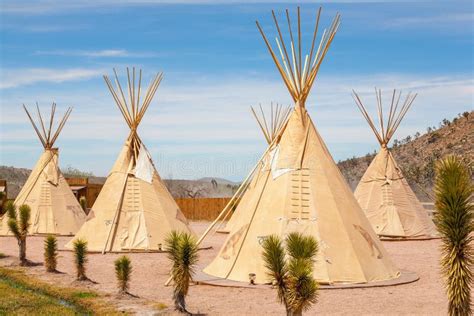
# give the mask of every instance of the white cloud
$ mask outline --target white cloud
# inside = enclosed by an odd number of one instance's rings
[[[107,7],[116,7],[143,6],[153,6],[165,4],[188,4],[192,5],[201,4],[205,5],[210,4],[220,5],[239,4],[275,3],[288,3],[288,0],[123,0],[119,1],[113,0],[96,0],[92,1],[88,0],[61,1],[53,0],[27,0],[23,1],[9,0],[4,0],[2,4],[2,11],[11,14],[36,14],[61,13],[72,11],[89,9]],[[388,0],[335,0],[331,3],[358,3],[362,2],[367,3],[388,2]],[[301,0],[300,3],[314,3],[314,0]],[[409,0],[400,0],[397,2],[406,2]],[[393,0],[389,2],[395,2]]]
[[[35,55],[67,56],[92,57],[100,58],[105,57],[126,57],[143,58],[156,57],[160,55],[152,52],[132,52],[122,49],[105,49],[103,50],[62,50],[40,51],[36,51]]]
[[[2,69],[0,79],[0,89],[5,89],[46,82],[55,83],[59,83],[69,81],[84,80],[99,76],[103,73],[103,70],[97,69],[76,68],[64,69],[40,68],[24,68],[22,69]]]
[[[249,110],[249,106],[261,103],[265,107],[272,101],[290,105],[290,98],[282,82],[255,76],[248,78],[187,78],[185,83],[170,76],[159,89],[139,129],[139,133],[154,156],[163,158],[160,164],[165,165],[167,160],[176,160],[175,164],[180,166],[190,160],[198,163],[204,159],[222,159],[237,166],[241,160],[252,161],[249,157],[257,157],[265,147],[263,137]],[[395,137],[399,139],[437,124],[444,118],[452,118],[462,111],[473,110],[474,80],[468,76],[432,76],[401,74],[377,74],[358,76],[327,76],[319,78],[306,105],[315,124],[336,160],[355,155],[362,155],[377,148],[377,143],[369,128],[357,109],[350,95],[352,87],[362,95],[368,108],[375,108],[374,85],[381,88],[387,98],[393,88],[416,91],[419,95]],[[21,108],[21,103],[31,104],[36,100],[47,107],[52,94],[58,104],[58,111],[62,113],[66,105],[73,104],[75,108],[57,143],[63,148],[62,163],[106,175],[129,131],[105,85],[88,90],[79,86],[73,90],[59,90],[55,87],[45,88],[37,95],[22,94],[22,99],[18,101],[14,95],[5,96],[1,106],[2,146],[22,145],[26,147],[38,140]],[[5,158],[1,158],[0,164],[14,164],[9,147],[5,147]],[[88,162],[84,152],[96,152],[100,159],[95,163]],[[194,177],[188,173],[182,174],[179,168],[168,167],[175,177]],[[31,157],[33,164],[36,157]]]
[[[468,25],[474,21],[474,13],[447,13],[442,15],[424,16],[398,17],[400,18],[389,19],[385,21],[385,25],[389,27],[403,28],[406,27],[412,28],[415,27],[432,27],[439,28],[442,26],[458,24]]]

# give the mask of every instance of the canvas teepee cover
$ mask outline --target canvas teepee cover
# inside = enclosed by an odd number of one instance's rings
[[[384,121],[381,90],[376,91],[377,107],[380,126],[379,130],[365,108],[358,94],[353,91],[353,96],[359,109],[368,123],[380,144],[381,148],[362,177],[356,189],[354,194],[377,234],[384,237],[391,237],[413,239],[433,238],[437,236],[434,224],[410,187],[387,146],[414,100],[416,95],[408,94],[402,106],[399,107],[401,92],[393,91],[392,100],[388,114],[388,118]]]
[[[320,249],[314,266],[315,276],[319,282],[328,284],[341,283],[362,283],[395,279],[399,274],[357,202],[316,129],[305,107],[305,102],[320,65],[338,28],[340,17],[337,15],[328,31],[325,31],[318,49],[313,56],[314,38],[309,56],[305,58],[304,68],[301,62],[301,45],[296,52],[291,39],[292,63],[288,62],[287,50],[276,19],[273,14],[279,35],[277,41],[283,61],[278,60],[259,25],[258,26],[276,65],[295,103],[294,108],[277,133],[271,139],[270,144],[250,179],[243,184],[245,188],[233,216],[229,234],[218,254],[203,271],[210,275],[236,281],[248,282],[250,273],[256,273],[256,283],[269,282],[262,258],[262,241],[268,236],[274,234],[284,237],[292,231],[314,236],[319,241]],[[298,37],[300,40],[300,16],[298,7]],[[320,10],[316,22],[315,39],[319,20]]]
[[[31,211],[31,225],[29,229],[30,234],[74,235],[78,230],[84,221],[86,216],[61,172],[59,168],[58,155],[58,149],[53,147],[55,142],[68,118],[73,108],[68,109],[55,131],[53,126],[56,104],[53,103],[52,106],[49,124],[45,124],[42,117],[38,105],[37,107],[39,124],[36,124],[25,106],[23,106],[44,148],[44,151],[21,190],[14,202],[17,207],[24,204],[30,205]],[[8,216],[4,215],[2,219],[0,230],[1,235],[11,234],[8,227]]]
[[[169,232],[174,230],[190,232],[187,221],[155,169],[150,155],[137,133],[137,129],[162,79],[162,73],[156,75],[148,88],[144,98],[140,99],[142,73],[140,69],[137,91],[135,81],[135,69],[131,72],[127,69],[129,100],[127,101],[114,69],[117,88],[114,89],[108,77],[103,76],[112,94],[130,129],[130,133],[103,187],[84,224],[74,238],[65,247],[71,249],[74,241],[79,238],[87,240],[89,251],[106,252],[148,251],[159,250]]]

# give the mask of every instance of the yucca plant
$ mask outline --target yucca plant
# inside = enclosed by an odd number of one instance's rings
[[[87,212],[87,199],[83,196],[84,197],[80,197],[79,202],[81,207],[86,214]]]
[[[172,231],[165,240],[165,250],[168,254],[168,257],[172,263],[171,273],[171,277],[174,284],[173,294],[173,298],[176,310],[177,310],[183,313],[189,313],[186,309],[185,297],[188,293],[190,283],[194,274],[196,265],[198,260],[198,247],[195,238],[191,235],[187,233]]]
[[[86,241],[82,239],[76,239],[73,244],[75,260],[76,270],[76,278],[80,281],[87,280],[87,278],[85,274],[86,268],[85,270],[85,265],[87,262],[87,241]]]
[[[449,156],[439,161],[436,166],[435,201],[436,212],[435,217],[435,223],[441,236],[442,246],[441,268],[444,275],[447,294],[449,303],[448,308],[449,315],[471,315],[471,289],[473,278],[472,268],[474,260],[474,255],[472,246],[474,226],[474,209],[470,200],[474,192],[474,187],[471,181],[471,174],[469,169],[457,156]]]
[[[44,261],[47,272],[56,272],[58,252],[57,240],[55,236],[51,235],[50,235],[45,238],[44,243]]]
[[[127,293],[127,292],[129,288],[129,283],[132,270],[132,267],[130,259],[126,256],[125,255],[115,260],[115,271],[119,289],[119,292],[123,294]]]
[[[29,206],[24,204],[20,206],[18,214],[17,215],[16,207],[12,201],[8,201],[6,207],[8,219],[8,226],[10,230],[13,234],[17,240],[19,248],[19,255],[20,265],[23,266],[27,265],[28,262],[26,258],[26,242],[28,231],[30,224],[29,222],[30,218],[31,210]]]
[[[302,315],[302,312],[308,309],[317,302],[318,288],[318,284],[313,277],[313,265],[318,249],[317,241],[311,236],[305,236],[299,233],[290,233],[285,240],[285,248],[281,239],[277,235],[272,235],[266,238],[263,243],[263,257],[268,276],[273,280],[273,285],[277,288],[278,298],[281,303],[285,305],[287,315]]]

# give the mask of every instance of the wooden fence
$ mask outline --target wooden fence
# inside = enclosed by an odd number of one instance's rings
[[[188,220],[205,220],[210,221],[215,219],[228,203],[231,198],[176,198],[175,200],[183,213]]]
[[[183,213],[188,220],[202,220],[211,221],[215,219],[228,203],[231,198],[176,198],[175,200]],[[432,216],[435,211],[434,208],[434,203],[422,203],[428,213]]]

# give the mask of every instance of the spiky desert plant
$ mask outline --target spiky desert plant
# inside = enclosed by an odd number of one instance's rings
[[[288,314],[288,305],[286,300],[286,296],[288,279],[288,271],[286,262],[285,257],[285,252],[282,241],[278,236],[274,235],[270,235],[264,240],[263,245],[263,254],[264,266],[267,270],[267,274],[272,281],[277,290],[277,296],[279,300],[285,307]]]
[[[87,212],[87,199],[83,196],[84,197],[80,197],[79,202],[81,207],[86,214]]]
[[[165,241],[165,250],[168,254],[168,257],[172,263],[171,275],[174,285],[173,294],[173,298],[176,310],[187,314],[186,305],[185,298],[188,293],[190,283],[194,274],[196,265],[198,260],[198,247],[195,238],[190,234],[182,232],[172,231],[167,237]]]
[[[129,288],[129,283],[132,270],[132,267],[130,259],[125,255],[115,260],[115,271],[119,289],[120,293],[127,293],[127,292]]]
[[[81,281],[83,280],[87,280],[85,273],[86,270],[85,265],[87,262],[87,241],[82,239],[76,239],[73,244],[75,261],[76,269],[76,276],[77,280]]]
[[[472,246],[474,226],[474,209],[470,200],[474,191],[474,187],[471,181],[471,175],[467,166],[457,156],[449,156],[439,161],[436,167],[435,198],[435,206],[437,211],[435,215],[435,223],[441,236],[442,246],[441,268],[444,275],[447,294],[449,303],[448,307],[449,315],[471,315],[471,289],[473,278],[472,268],[474,260],[474,255]]]
[[[57,263],[58,251],[57,240],[55,236],[51,235],[50,235],[45,238],[44,243],[44,261],[47,272],[56,272]]]
[[[317,302],[318,284],[313,277],[313,265],[318,249],[317,241],[311,236],[304,236],[298,233],[290,233],[285,240],[286,245],[283,249],[283,243],[278,236],[272,235],[266,238],[263,243],[263,257],[268,276],[271,278],[278,291],[278,298],[285,306],[287,315],[302,315],[302,312],[308,309]]]
[[[13,202],[9,201],[6,206],[8,219],[8,226],[10,230],[13,234],[17,240],[19,248],[19,255],[20,265],[23,266],[27,265],[26,252],[26,242],[28,231],[30,224],[29,222],[30,218],[31,210],[29,206],[25,204],[21,205],[17,215],[16,207]]]

